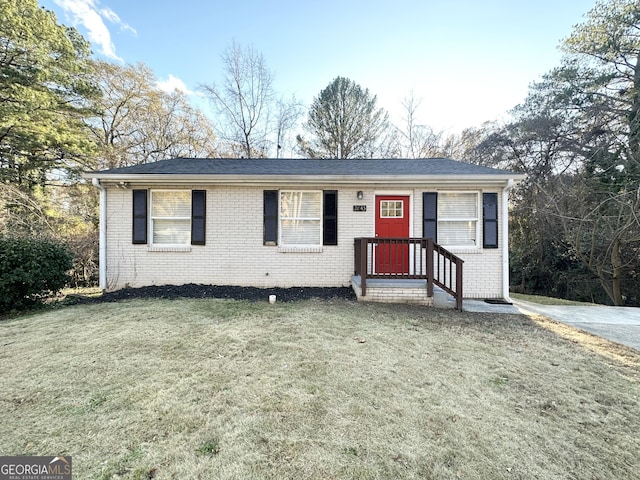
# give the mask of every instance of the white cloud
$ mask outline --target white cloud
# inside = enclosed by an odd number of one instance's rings
[[[111,39],[111,34],[104,21],[105,19],[110,22],[119,26],[121,29],[128,30],[135,34],[135,30],[121,20],[117,14],[110,8],[106,8],[98,9],[98,0],[54,0],[57,5],[63,9],[65,13],[71,17],[74,24],[80,24],[85,27],[90,41],[94,44],[98,45],[101,52],[106,56],[112,59],[123,61],[116,53],[115,47]]]
[[[183,81],[173,75],[169,74],[168,79],[164,80],[160,80],[155,83],[159,89],[168,93],[172,93],[173,91],[177,90],[186,94],[187,95],[192,95],[196,94],[196,93],[188,89]]]
[[[121,21],[119,17],[111,8],[107,7],[106,8],[102,8],[99,12],[101,16],[113,23],[120,23]]]
[[[100,15],[112,23],[119,25],[121,30],[127,30],[137,36],[137,31],[129,25],[123,22],[120,18],[112,9],[107,7],[102,9],[99,11]]]

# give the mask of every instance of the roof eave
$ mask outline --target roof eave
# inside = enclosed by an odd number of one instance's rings
[[[324,184],[357,185],[402,185],[428,183],[453,184],[503,184],[511,180],[518,182],[524,179],[526,175],[509,173],[501,174],[474,174],[418,175],[398,175],[394,176],[372,175],[233,175],[198,174],[112,174],[86,173],[82,178],[91,179],[95,178],[106,184],[111,183],[115,184],[124,182],[131,184],[183,185],[204,184],[238,186],[255,186],[279,184],[284,185],[313,185]]]

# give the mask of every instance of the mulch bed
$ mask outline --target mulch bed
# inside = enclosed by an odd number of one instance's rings
[[[276,295],[278,301],[287,302],[305,300],[313,298],[328,299],[337,298],[355,300],[355,295],[351,287],[304,287],[282,288],[265,288],[190,284],[180,285],[148,286],[137,288],[127,288],[103,294],[98,297],[87,297],[80,295],[70,295],[65,299],[65,304],[81,304],[90,303],[113,302],[129,299],[148,298],[176,299],[181,298],[209,298],[263,301],[268,301],[270,295]]]

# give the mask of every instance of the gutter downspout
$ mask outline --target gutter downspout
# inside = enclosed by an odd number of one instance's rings
[[[514,186],[514,179],[509,179],[507,185],[503,188],[502,195],[502,261],[503,299],[508,302],[512,302],[509,295],[509,252],[508,247],[509,247],[508,200],[509,190]]]
[[[106,231],[107,201],[106,190],[100,183],[99,179],[93,177],[92,182],[93,186],[99,189],[100,193],[99,229],[99,287],[102,291],[106,291],[106,240],[107,242]]]

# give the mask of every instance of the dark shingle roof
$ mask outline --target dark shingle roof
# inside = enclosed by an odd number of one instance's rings
[[[229,159],[207,158],[176,158],[151,163],[94,172],[97,176],[110,175],[132,175],[185,175],[284,176],[288,175],[331,176],[400,176],[423,175],[518,175],[511,172],[443,158],[415,159],[267,159]]]

